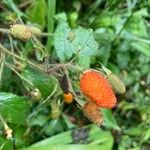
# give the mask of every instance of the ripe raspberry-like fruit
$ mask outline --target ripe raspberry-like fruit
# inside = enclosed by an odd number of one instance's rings
[[[116,104],[116,99],[115,95],[112,90],[110,85],[103,75],[100,72],[92,70],[88,70],[84,72],[80,79],[80,88],[83,94],[93,102],[99,107],[109,108],[113,108]]]
[[[69,104],[73,102],[73,96],[71,92],[70,92],[67,94],[64,93],[63,95],[65,103]]]
[[[101,124],[103,120],[101,112],[100,114],[100,109],[99,111],[95,103],[89,101],[89,102],[86,103],[83,109],[83,112],[84,114],[89,120],[98,125],[102,125]]]

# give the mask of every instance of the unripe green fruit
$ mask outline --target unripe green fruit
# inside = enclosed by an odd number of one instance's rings
[[[126,88],[123,82],[115,75],[107,68],[101,64],[102,68],[106,74],[106,77],[111,86],[115,93],[121,94],[125,93],[126,89]]]
[[[108,75],[107,79],[112,87],[115,93],[117,93],[121,94],[125,93],[126,89],[124,84],[118,77],[111,73],[112,74]]]
[[[39,28],[35,27],[30,27],[30,29],[33,35],[38,36],[41,34],[41,30]]]
[[[41,91],[40,93],[39,89],[35,88],[31,93],[31,96],[33,100],[37,100],[41,99]]]
[[[32,32],[30,28],[24,25],[18,24],[14,24],[16,25],[11,26],[10,31],[11,35],[16,38],[18,38],[25,41],[30,39],[32,36]]]
[[[61,115],[61,111],[59,106],[60,105],[54,102],[52,102],[51,105],[51,118],[55,120],[55,119],[59,119],[60,115]]]

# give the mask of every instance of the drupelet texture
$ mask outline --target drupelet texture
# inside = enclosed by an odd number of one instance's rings
[[[101,73],[97,71],[92,70],[88,70],[84,72],[80,79],[80,88],[83,94],[84,95],[91,101],[95,103],[98,107],[109,108],[113,108],[116,104],[116,98],[114,93],[109,83]]]

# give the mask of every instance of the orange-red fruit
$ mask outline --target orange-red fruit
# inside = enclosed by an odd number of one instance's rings
[[[87,70],[89,71],[85,71],[81,77],[80,82],[80,87],[83,94],[87,97],[99,107],[109,108],[113,108],[114,107],[116,103],[116,99],[115,95],[112,90],[110,85],[103,75],[99,72],[92,70]]]
[[[83,109],[83,112],[84,114],[89,120],[98,125],[102,125],[101,124],[103,120],[101,112],[100,114],[100,109],[99,111],[95,103],[89,101],[89,102],[86,103]]]
[[[65,93],[63,94],[64,100],[67,104],[69,104],[73,102],[73,97],[72,93],[68,92],[70,93],[66,94]]]

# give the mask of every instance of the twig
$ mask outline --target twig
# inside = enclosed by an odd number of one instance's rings
[[[19,8],[21,9],[29,5],[35,1],[36,0],[29,0],[27,1],[26,1],[18,5],[18,9]]]
[[[39,107],[44,104],[53,96],[56,91],[56,90],[58,87],[56,85],[54,90],[53,88],[53,92],[40,104]]]
[[[61,69],[67,66],[66,64],[58,64],[57,66],[52,68],[47,71],[47,73],[51,74],[51,73]]]
[[[29,84],[33,87],[34,87],[33,83],[32,82],[28,80],[17,71],[16,71],[14,67],[13,67],[9,64],[5,62],[5,65],[8,67],[15,73],[23,80]]]
[[[11,35],[8,35],[9,37],[11,49],[11,52],[14,53],[13,41]],[[15,58],[13,56],[13,60],[15,63]]]
[[[30,61],[23,58],[19,56],[14,53],[11,52],[7,49],[1,44],[0,45],[0,49],[7,53],[8,54],[20,60],[25,62],[30,65],[36,68],[41,71],[44,71],[40,68],[35,64]]]
[[[74,96],[74,98],[78,104],[82,107],[84,107],[85,103],[85,101],[79,99],[75,92],[73,88],[68,74],[68,70],[65,70],[69,84],[70,89],[72,93]]]
[[[54,34],[53,33],[49,33],[43,32],[39,34],[41,35],[39,36],[54,36]]]
[[[0,112],[0,119],[4,127],[5,132],[6,136],[7,140],[8,139],[12,138],[12,131],[4,120]]]
[[[0,89],[1,87],[2,74],[4,66],[5,58],[5,53],[3,52],[1,52],[1,56],[0,69]]]
[[[56,71],[62,68],[66,67],[70,66],[68,67],[76,68],[77,69],[79,67],[75,67],[77,66],[70,64],[72,63],[62,64],[57,64],[59,65],[55,67],[50,69],[46,72],[41,68],[32,62],[23,58],[19,56],[14,53],[11,52],[7,49],[1,44],[0,45],[0,49],[7,53],[8,54],[22,61],[23,61],[32,66],[43,72],[47,73],[51,73]]]
[[[9,35],[10,44],[12,53],[14,53],[14,49],[13,44],[12,37]]]
[[[81,72],[81,68],[78,66],[74,66],[76,65],[71,64],[71,62],[64,64],[53,64],[53,66],[56,66],[52,68],[47,71],[47,73],[51,74],[52,73],[58,70],[67,68],[68,67],[72,68],[76,70],[80,70]]]
[[[0,32],[3,34],[10,34],[10,30],[2,28],[0,28]]]

